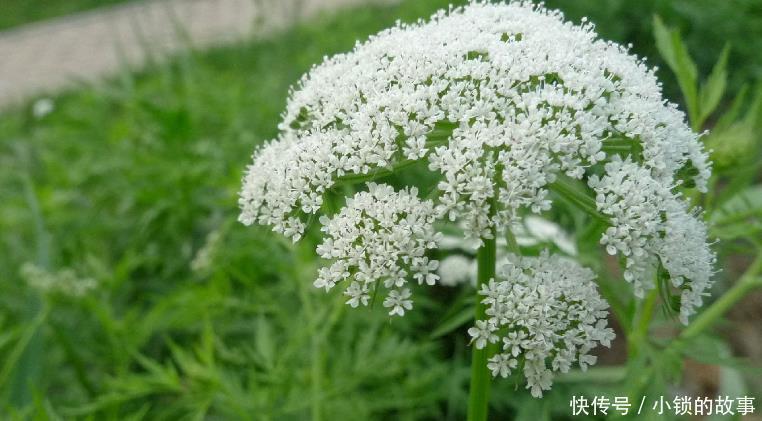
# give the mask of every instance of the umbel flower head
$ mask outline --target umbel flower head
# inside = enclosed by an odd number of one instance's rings
[[[392,315],[402,315],[413,307],[408,282],[436,283],[437,263],[424,255],[437,245],[436,224],[455,223],[464,229],[466,240],[492,239],[524,215],[547,211],[571,182],[586,186],[594,212],[609,225],[600,241],[610,254],[619,254],[625,261],[624,276],[639,297],[666,274],[680,294],[680,317],[686,323],[710,288],[714,259],[699,212],[692,210],[677,188],[690,186],[704,192],[710,171],[706,153],[676,106],[664,100],[655,73],[623,46],[597,39],[592,23],[577,25],[564,21],[563,14],[527,3],[492,4],[476,1],[466,6],[436,13],[430,20],[394,26],[355,46],[351,52],[328,57],[303,76],[291,93],[277,137],[255,150],[240,193],[241,223],[267,225],[297,242],[311,221],[319,221],[326,236],[317,253],[331,262],[321,270],[315,285],[328,290],[341,283],[352,307],[367,304],[374,293],[387,291],[384,303]],[[395,173],[420,162],[439,179],[423,200],[412,186],[398,191],[386,184],[362,184]],[[548,263],[541,269],[523,271],[524,276],[542,276],[522,288],[572,288],[562,275],[550,276],[561,266]],[[328,191],[350,191],[355,184],[363,190],[347,200],[345,208],[333,213],[324,201]],[[524,364],[523,372],[544,390],[546,374],[537,363]],[[524,352],[527,361],[556,358],[556,353]],[[602,338],[574,345],[579,356]],[[588,287],[578,302],[594,301]],[[579,276],[580,283],[589,285],[589,275]],[[562,299],[559,305],[567,309],[574,306]],[[514,291],[508,276],[505,291]],[[477,328],[484,328],[489,321],[477,321]],[[559,345],[557,336],[546,344]]]
[[[487,305],[487,320],[479,320],[468,332],[479,350],[489,343],[501,343],[500,351],[489,360],[488,367],[494,376],[507,377],[514,370],[522,370],[532,395],[539,398],[544,390],[549,390],[554,370],[566,373],[575,362],[584,369],[595,363],[596,357],[587,353],[599,343],[608,347],[615,336],[613,330],[607,326],[608,305],[599,295],[593,280],[595,276],[593,272],[568,259],[550,256],[546,251],[538,257],[514,257],[498,271],[498,282],[492,280],[479,291],[483,303]]]
[[[410,275],[420,283],[432,285],[440,278],[435,272],[439,263],[424,256],[427,249],[435,248],[440,235],[433,230],[434,215],[432,202],[418,200],[416,187],[398,192],[388,186],[368,183],[368,192],[360,192],[348,200],[346,205],[334,218],[321,217],[322,231],[327,235],[316,250],[321,257],[335,260],[330,266],[321,268],[315,286],[329,290],[342,281],[349,284],[344,294],[351,298],[346,302],[353,307],[367,305],[376,282],[383,280],[384,286],[392,291],[384,302],[384,307],[391,307],[390,315],[404,315],[404,311],[412,308],[409,289],[403,287]]]

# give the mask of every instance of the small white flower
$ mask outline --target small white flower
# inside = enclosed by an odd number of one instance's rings
[[[475,342],[476,349],[482,349],[486,346],[487,342],[494,343],[498,340],[498,336],[492,333],[498,329],[492,324],[483,320],[477,320],[474,327],[468,328],[468,333],[472,338],[472,342]]]
[[[542,397],[543,391],[550,390],[553,376],[552,372],[546,368],[542,360],[535,359],[533,360],[528,360],[525,365],[524,372],[527,379],[527,387],[530,391],[533,397],[538,398]]]
[[[383,307],[391,307],[392,309],[389,313],[392,317],[393,315],[404,316],[406,310],[412,310],[412,301],[408,299],[411,295],[410,289],[405,288],[401,290],[391,290],[383,303]]]
[[[509,354],[515,357],[519,355],[522,351],[522,345],[526,344],[526,340],[527,334],[522,330],[520,331],[516,331],[508,332],[503,338],[503,350]]]
[[[594,365],[597,361],[597,357],[592,355],[586,354],[581,354],[579,357],[579,364],[582,371],[586,371],[589,366]]]
[[[350,298],[346,303],[355,308],[361,304],[366,307],[370,298],[368,292],[368,285],[356,282],[352,282],[346,290],[344,294],[350,297]]]
[[[576,351],[568,349],[563,349],[558,351],[556,357],[552,361],[551,367],[553,371],[557,371],[563,373],[568,372],[575,358],[574,359]]]
[[[426,146],[426,136],[418,136],[416,137],[411,137],[406,140],[405,146],[402,151],[402,152],[407,159],[413,160],[417,160],[422,158],[425,156],[427,151]]]
[[[415,273],[414,278],[421,284],[434,285],[440,276],[433,272],[439,267],[439,262],[435,260],[430,261],[425,257],[413,259],[413,264],[411,268]]]
[[[491,371],[492,375],[495,377],[499,375],[504,378],[508,377],[513,369],[517,367],[518,362],[517,360],[506,355],[501,353],[502,354],[497,354],[490,358],[487,366]]]
[[[497,283],[494,279],[490,279],[486,284],[482,284],[480,289],[479,294],[485,296],[482,302],[488,305],[494,305],[500,298],[504,294],[506,289],[510,287],[503,283]]]

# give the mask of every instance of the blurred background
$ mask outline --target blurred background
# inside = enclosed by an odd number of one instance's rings
[[[417,294],[416,311],[392,322],[382,308],[348,311],[341,296],[314,290],[312,280],[319,263],[314,254],[317,235],[295,245],[263,228],[247,228],[237,223],[237,189],[253,148],[273,136],[290,86],[325,55],[351,50],[355,43],[397,22],[413,22],[449,5],[447,0],[372,1],[362,0],[0,0],[0,419],[353,419],[462,419],[465,413],[470,356],[467,344],[470,286],[434,287]],[[654,18],[657,14],[695,62],[696,84],[712,73],[728,47],[720,99],[693,128],[713,130],[704,139],[713,150],[716,172],[712,193],[699,201],[707,210],[720,259],[715,298],[732,287],[762,248],[762,86],[762,0],[547,0],[546,7],[560,9],[575,23],[588,16],[602,38],[632,45],[632,51],[658,67],[666,97],[686,109],[692,101],[670,67],[670,53],[655,42]],[[689,351],[664,364],[664,375],[648,379],[651,389],[668,396],[759,396],[762,389],[762,293],[750,289],[718,327],[703,333]],[[625,394],[633,368],[627,366],[627,346],[620,338],[611,349],[596,350],[601,360],[597,370],[558,378],[549,396],[537,401],[511,382],[496,382],[492,397],[494,419],[569,419],[569,398],[575,394]],[[660,316],[651,332],[655,346],[673,339],[676,325],[666,316]]]

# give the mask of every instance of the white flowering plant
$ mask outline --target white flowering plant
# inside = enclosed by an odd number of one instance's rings
[[[320,18],[306,18],[270,35],[168,57],[135,73],[127,69],[95,86],[80,86],[3,107],[0,123],[0,409],[0,419],[465,420],[470,396],[472,417],[502,420],[600,419],[627,411],[639,418],[681,419],[684,412],[721,417],[731,405],[737,416],[759,411],[762,266],[762,84],[746,84],[762,49],[762,24],[751,1],[669,0],[656,2],[544,0],[563,11],[571,32],[587,14],[600,38],[628,42],[663,84],[660,95],[677,104],[713,163],[705,194],[699,191],[693,162],[675,171],[674,183],[663,183],[652,144],[665,138],[620,131],[617,137],[591,132],[590,117],[625,113],[652,83],[625,75],[619,62],[601,63],[586,41],[572,41],[543,10],[495,5],[493,10],[451,9],[430,21],[429,17],[452,0],[418,0],[340,10]],[[324,154],[273,154],[284,163],[267,183],[283,196],[267,194],[267,204],[248,215],[284,215],[304,224],[299,241],[270,231],[274,223],[244,227],[237,221],[241,173],[252,157],[289,131],[296,144],[321,130],[338,136]],[[681,323],[682,294],[698,280],[685,269],[694,243],[666,232],[705,220],[708,242],[717,255],[710,295]],[[326,92],[313,104],[307,96],[321,85],[293,84],[326,54],[351,51],[356,38],[365,57],[322,79]],[[390,157],[336,150],[366,136],[365,148],[374,149],[386,118],[397,131]],[[594,164],[580,157],[581,176],[553,166],[576,156],[570,147],[598,138],[605,156]],[[384,62],[364,49],[369,36],[394,25],[397,18],[409,22],[389,45]],[[302,194],[302,180],[324,185],[317,211],[290,205],[289,194]],[[485,234],[476,233],[478,188],[486,188],[496,213]],[[606,64],[614,84],[598,105],[587,105],[597,94],[587,87]],[[305,104],[279,133],[290,84]],[[361,99],[337,125],[310,121],[319,112],[338,114],[359,91]],[[408,137],[421,135],[405,118],[423,124],[424,157],[407,158]],[[662,119],[659,105],[626,118],[647,126]],[[496,116],[458,117],[457,106],[472,112],[480,98]],[[270,0],[279,10],[289,3],[315,11],[311,0]],[[515,173],[527,162],[553,181]],[[509,201],[529,198],[544,193],[536,213],[530,201],[511,208]],[[451,115],[418,121],[427,106]],[[351,169],[358,156],[372,161],[367,172]],[[690,28],[685,44],[669,24]],[[438,45],[468,43],[448,56]],[[555,75],[540,76],[558,61],[562,69]],[[472,131],[515,134],[492,139]],[[512,153],[508,177],[500,154]],[[441,21],[441,31],[413,32]],[[37,2],[41,12],[61,2]],[[329,173],[304,163],[329,164]],[[370,135],[357,122],[367,115]],[[578,112],[583,126],[570,130]],[[563,52],[583,58],[570,64]]]
[[[476,246],[476,300],[473,325],[468,331],[473,349],[469,419],[486,419],[491,377],[519,376],[534,398],[551,388],[554,372],[567,373],[573,365],[583,370],[597,361],[591,353],[598,345],[609,346],[615,335],[608,323],[609,304],[597,289],[595,272],[583,266],[570,246],[531,251],[517,241],[515,231],[528,218],[553,218],[571,207],[583,211],[602,250],[621,261],[621,277],[647,308],[660,296],[686,325],[709,293],[716,264],[701,210],[691,198],[705,191],[712,171],[707,152],[681,110],[664,99],[653,68],[618,44],[598,39],[592,23],[571,24],[559,13],[522,1],[498,4],[475,1],[466,6],[438,12],[428,20],[394,26],[357,45],[351,52],[328,57],[303,76],[291,93],[276,138],[256,149],[245,175],[239,199],[241,223],[265,225],[297,242],[313,227],[323,234],[316,252],[326,263],[315,276],[314,286],[329,292],[341,288],[350,307],[370,306],[377,301],[395,318],[415,310],[412,284],[430,286],[466,277],[470,270],[448,273],[469,262],[440,264],[436,257],[446,230],[459,232],[462,243]],[[418,174],[402,184],[396,177],[407,172]]]

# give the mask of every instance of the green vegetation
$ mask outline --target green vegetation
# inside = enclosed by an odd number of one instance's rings
[[[546,5],[552,8],[559,8],[574,21],[586,15],[596,26],[596,30],[604,37],[624,44],[631,43],[634,52],[648,58],[649,62],[658,64],[662,69],[658,74],[671,97],[678,99],[679,93],[665,62],[659,55],[653,40],[652,16],[656,14],[675,27],[683,34],[687,48],[692,54],[701,73],[708,73],[726,44],[733,46],[729,59],[729,68],[733,70],[730,74],[729,84],[730,92],[735,94],[746,81],[762,79],[762,60],[758,54],[762,49],[762,2],[755,0],[727,0],[723,1],[707,0],[608,0],[603,2],[595,0],[577,0],[573,2],[561,0],[547,0]]]
[[[253,146],[273,136],[290,84],[325,55],[352,49],[354,42],[393,24],[396,19],[411,21],[448,5],[449,1],[437,0],[343,12],[333,18],[316,20],[270,39],[248,42],[204,52],[190,50],[165,63],[155,63],[139,74],[124,72],[99,87],[84,87],[53,98],[54,110],[45,116],[22,107],[0,115],[0,412],[12,419],[375,419],[463,419],[466,410],[470,355],[465,350],[465,323],[473,314],[473,304],[455,288],[433,288],[417,294],[416,311],[391,322],[381,307],[349,312],[338,293],[326,294],[313,288],[316,237],[295,245],[263,229],[238,225],[236,195]],[[742,85],[762,64],[751,53],[762,38],[743,33],[731,41],[729,85],[737,99],[728,103],[720,88],[718,103],[702,102],[700,94],[683,102],[697,104],[696,128],[718,127],[706,141],[715,146],[718,174],[711,194],[694,197],[707,208],[715,227],[713,235],[722,239],[718,295],[728,288],[732,291],[712,309],[715,318],[702,321],[670,345],[648,338],[648,325],[675,326],[669,315],[636,307],[621,290],[629,287],[613,274],[603,276],[602,287],[623,330],[641,339],[630,366],[605,366],[560,378],[544,400],[535,400],[509,382],[494,382],[491,393],[491,412],[496,418],[543,419],[569,416],[569,396],[659,394],[680,375],[683,357],[715,364],[725,362],[722,394],[754,394],[740,378],[744,364],[732,358],[728,343],[706,330],[731,306],[760,283],[757,263],[742,278],[728,261],[758,255],[762,246],[762,189],[758,186],[762,90]],[[742,9],[721,5],[693,10],[679,1],[649,7],[628,1],[586,10],[604,37],[635,42],[657,60],[650,26],[657,7],[672,7],[697,26],[712,20],[719,7],[730,19]],[[686,50],[699,52],[696,74],[708,75],[725,42],[696,49],[705,39],[693,27]],[[577,242],[595,250],[597,224],[588,225],[580,211],[572,214],[565,227],[577,231]],[[758,13],[739,16],[753,29],[762,15],[750,2],[737,2]],[[675,95],[692,80],[675,83],[665,67],[662,77]],[[21,20],[1,13],[0,28]],[[695,87],[707,77],[695,77],[692,82],[697,93],[719,88]],[[572,18],[582,14],[586,1],[567,11]],[[96,287],[83,292],[73,288],[93,279]],[[48,287],[50,278],[66,287]],[[51,9],[36,16],[64,13]]]
[[[50,417],[95,414],[97,419],[124,419],[128,414],[173,419],[182,414],[248,418],[303,419],[310,415],[367,418],[396,414],[406,418],[447,412],[440,403],[461,397],[457,381],[464,381],[436,343],[420,339],[418,333],[428,330],[423,317],[410,317],[391,325],[384,311],[358,312],[347,319],[341,296],[323,294],[310,285],[315,268],[314,243],[297,248],[262,229],[245,229],[237,223],[236,193],[253,145],[274,135],[289,85],[324,55],[350,49],[356,40],[392,24],[401,11],[393,9],[373,9],[319,21],[270,40],[247,43],[205,53],[190,51],[167,64],[155,64],[139,76],[125,72],[101,88],[85,88],[55,98],[55,111],[39,119],[26,109],[6,113],[0,121],[0,184],[3,200],[0,215],[0,409],[24,417],[34,414]],[[97,287],[83,297],[72,297],[67,290],[42,292],[29,286],[20,268],[26,263],[55,275],[65,269],[97,281]],[[406,7],[407,15],[427,14],[417,6]]]
[[[128,0],[18,0],[3,0],[0,4],[0,30],[12,28],[17,26],[50,18],[64,16],[73,13],[92,9],[103,6],[115,4],[127,1]]]

